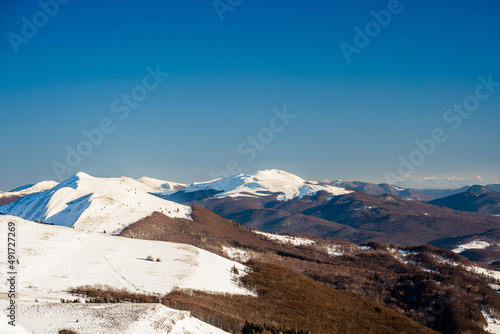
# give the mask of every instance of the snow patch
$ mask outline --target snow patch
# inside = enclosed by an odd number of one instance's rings
[[[465,244],[459,245],[455,248],[451,250],[456,253],[461,253],[469,249],[483,249],[487,248],[491,246],[491,243],[489,243],[485,241],[477,240],[477,239]]]
[[[327,246],[327,251],[330,256],[340,256],[344,255],[343,247],[339,245],[336,245],[332,246]]]
[[[491,314],[484,310],[482,310],[482,313],[485,318],[487,321],[488,325],[485,329],[487,332],[496,334],[500,334],[500,320],[492,316]]]
[[[250,250],[245,250],[238,248],[222,246],[224,254],[230,258],[231,259],[238,262],[245,262],[251,259],[253,255],[254,252]]]
[[[471,267],[466,267],[466,268],[468,271],[480,274],[493,278],[497,280],[500,280],[500,271],[492,270],[487,269],[485,268],[474,266],[469,266]]]
[[[304,245],[314,245],[316,241],[308,239],[299,237],[288,236],[275,234],[267,233],[259,231],[254,231],[254,233],[265,236],[269,239],[280,242],[280,243],[291,244],[295,246]]]

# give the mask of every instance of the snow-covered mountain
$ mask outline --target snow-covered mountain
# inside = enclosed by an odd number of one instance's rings
[[[204,191],[213,192],[216,197],[261,197],[273,195],[278,195],[277,199],[281,201],[290,200],[296,198],[302,198],[306,196],[313,196],[320,191],[324,191],[333,195],[343,195],[352,192],[342,188],[314,181],[307,181],[297,176],[287,172],[275,169],[257,171],[257,174],[251,175],[241,174],[221,179],[214,180],[206,182],[195,183],[180,192],[187,194],[195,192]]]
[[[39,221],[51,224],[79,228],[88,231],[108,231],[108,233],[116,233],[125,227],[157,211],[171,217],[190,219],[191,208],[162,199],[150,194],[155,189],[139,181],[127,177],[115,178],[96,178],[82,172],[79,172],[71,177],[52,188],[44,191],[29,194],[9,204],[0,206],[0,213],[12,215],[33,221]]]

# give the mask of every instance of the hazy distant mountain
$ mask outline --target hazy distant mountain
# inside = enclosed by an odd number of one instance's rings
[[[500,215],[500,192],[497,192],[487,187],[479,185],[475,185],[470,187],[464,192],[441,198],[428,202],[430,204],[447,207],[456,210],[484,213],[496,215]]]
[[[500,184],[488,184],[490,185],[486,185],[485,187],[495,191],[500,192]]]
[[[442,198],[461,193],[468,191],[471,186],[467,185],[460,188],[454,189],[418,189],[419,192],[423,193],[432,197],[436,199]],[[484,187],[498,192],[500,192],[500,184],[490,184],[485,186]]]
[[[460,188],[454,189],[419,189],[419,191],[436,199],[445,197],[460,193],[467,191],[470,187],[470,185],[468,185]]]
[[[376,195],[391,194],[396,196],[405,200],[413,200],[417,201],[426,202],[435,198],[414,189],[408,188],[403,188],[385,183],[380,184],[376,184],[365,182],[357,181],[349,182],[341,180],[337,180],[330,183],[333,185],[341,187],[349,188],[361,191],[371,195]]]

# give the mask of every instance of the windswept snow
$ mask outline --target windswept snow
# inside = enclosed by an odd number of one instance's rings
[[[171,309],[160,304],[107,304],[103,305],[89,304],[34,303],[22,303],[20,309],[19,319],[23,326],[34,333],[47,334],[57,333],[61,329],[70,329],[81,333],[96,334],[119,333],[128,334],[145,333],[194,334],[205,333],[222,334],[226,332],[192,317],[190,312]]]
[[[14,202],[0,207],[0,213],[12,215],[33,221],[41,221],[51,224],[79,228],[89,231],[106,231],[110,233],[115,233],[127,226],[158,211],[171,217],[185,218],[190,219],[191,209],[192,208],[162,199],[150,194],[154,189],[147,185],[136,180],[125,177],[117,178],[98,178],[79,172],[63,182],[52,188],[43,192],[30,194]]]
[[[491,244],[485,241],[478,240],[474,240],[470,242],[465,244],[459,245],[454,249],[452,251],[456,253],[461,253],[469,249],[483,249],[487,248],[491,246]]]
[[[328,184],[324,184],[314,181],[307,181],[295,175],[281,170],[272,169],[257,172],[255,175],[249,175],[241,174],[221,179],[205,182],[195,183],[183,191],[190,192],[206,190],[214,190],[219,191],[216,197],[260,197],[278,194],[278,200],[290,200],[294,198],[302,198],[305,196],[312,196],[321,191],[325,191],[333,195],[341,195],[350,193],[351,191]]]
[[[254,231],[254,233],[265,236],[266,237],[271,240],[277,241],[281,243],[288,243],[296,246],[303,245],[311,245],[315,244],[315,241],[309,239],[298,237],[274,234],[258,231]]]
[[[161,295],[168,293],[174,288],[204,290],[223,293],[244,294],[252,294],[236,283],[237,279],[231,270],[234,265],[239,269],[240,275],[245,274],[246,266],[189,245],[158,241],[141,240],[75,230],[57,226],[51,226],[25,221],[19,218],[10,216],[0,216],[0,227],[1,235],[7,236],[7,223],[11,221],[16,223],[17,237],[17,252],[20,263],[17,269],[19,273],[18,290],[21,300],[34,301],[35,298],[53,300],[61,298],[69,298],[65,290],[73,286],[102,284],[121,289],[125,288],[133,292],[150,293]],[[7,269],[7,246],[0,249],[0,266]],[[0,275],[0,283],[3,287],[1,291],[8,291],[5,270]],[[160,258],[162,262],[154,262],[145,260],[150,254],[155,259]]]

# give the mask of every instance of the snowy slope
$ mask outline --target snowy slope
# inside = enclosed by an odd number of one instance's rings
[[[148,186],[156,191],[161,192],[166,192],[170,191],[172,192],[181,190],[187,188],[187,185],[185,184],[174,182],[162,180],[157,179],[144,176],[136,180]]]
[[[20,309],[20,316],[22,325],[34,333],[55,334],[61,329],[71,329],[83,334],[101,334],[114,333],[133,334],[140,333],[148,334],[152,333],[187,334],[196,334],[205,333],[222,334],[226,332],[192,317],[189,312],[171,309],[159,304],[108,304],[104,305],[84,304],[38,303],[23,303]]]
[[[0,327],[0,333],[54,333],[63,328],[91,334],[100,333],[208,333],[221,334],[225,332],[192,317],[189,312],[173,310],[160,304],[61,304],[59,298],[75,299],[65,291],[71,286],[103,284],[118,288],[125,288],[130,291],[163,295],[175,288],[195,289],[226,293],[252,295],[249,291],[239,287],[231,270],[234,265],[242,274],[247,270],[245,266],[192,246],[173,243],[131,239],[35,223],[11,216],[0,216],[0,233],[7,236],[7,222],[15,222],[16,229],[18,265],[17,300],[18,309],[17,324],[29,331],[24,331],[20,328]],[[0,307],[5,311],[8,301],[5,294],[7,290],[7,273],[3,269],[0,273],[1,288]],[[7,258],[6,249],[0,249],[0,266],[7,268]],[[149,255],[162,258],[162,262],[153,262],[144,260]]]
[[[68,297],[66,289],[73,286],[102,284],[144,293],[163,295],[175,288],[204,290],[224,293],[251,294],[245,289],[238,286],[231,271],[232,266],[236,266],[241,274],[245,274],[245,266],[193,246],[168,242],[133,239],[99,233],[94,233],[30,222],[14,216],[0,216],[0,227],[1,235],[7,236],[7,224],[10,220],[16,223],[17,237],[17,250],[20,263],[17,269],[19,273],[18,291],[21,295],[21,300],[32,301],[36,298],[51,300]],[[1,247],[0,252],[0,266],[7,269],[7,247]],[[5,270],[0,271],[1,291],[8,291]],[[150,254],[154,259],[161,258],[162,262],[146,261]]]
[[[56,186],[43,192],[30,194],[14,202],[0,207],[0,213],[12,215],[33,221],[41,221],[51,224],[79,228],[88,231],[106,231],[110,233],[116,233],[128,225],[150,215],[156,210],[169,216],[190,219],[191,208],[158,198],[149,194],[155,190],[147,185],[136,180],[124,177],[118,178],[98,178],[79,172]]]
[[[326,184],[322,184],[315,181],[307,181],[295,175],[281,170],[272,169],[257,172],[255,175],[249,175],[241,174],[227,178],[193,184],[183,191],[186,192],[192,192],[206,190],[215,190],[220,192],[215,197],[238,197],[242,196],[249,197],[260,197],[278,194],[278,200],[290,200],[294,198],[302,198],[305,196],[315,195],[318,191],[325,191],[334,195],[342,195],[352,192],[345,189]]]

